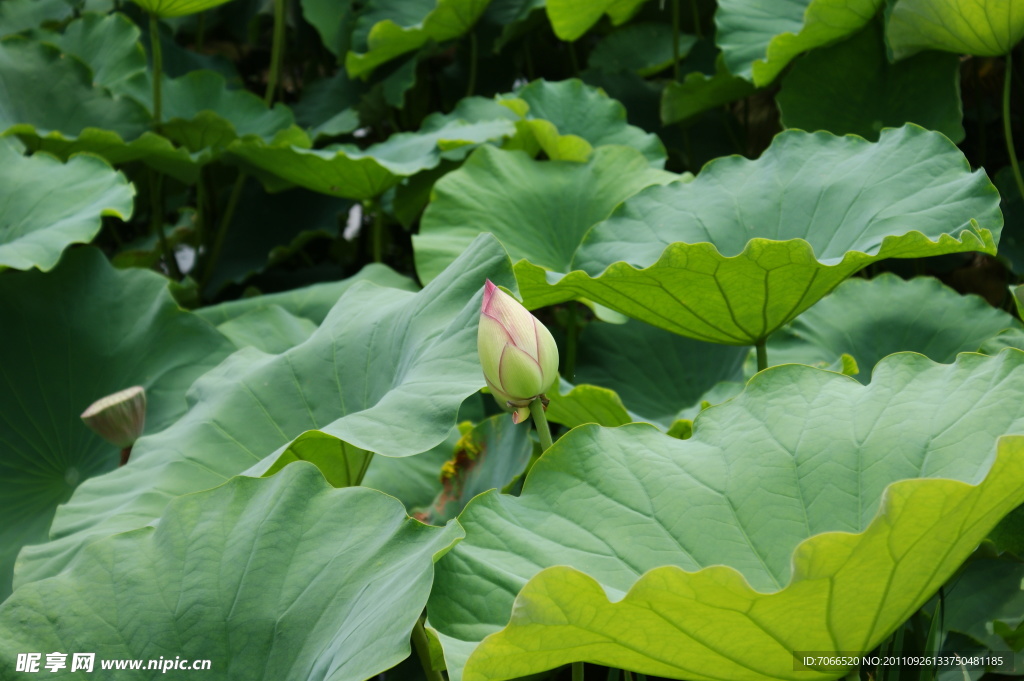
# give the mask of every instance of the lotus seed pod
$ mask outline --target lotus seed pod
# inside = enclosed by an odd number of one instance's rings
[[[87,426],[110,443],[120,448],[131,447],[142,434],[145,423],[146,399],[145,389],[140,386],[134,386],[117,392],[97,400],[82,413],[81,417]]]
[[[513,411],[513,420],[517,423],[524,421],[529,415],[529,404],[549,389],[557,377],[558,349],[553,337],[544,325],[522,305],[488,280],[485,285],[478,335],[478,351],[486,382],[500,405]]]

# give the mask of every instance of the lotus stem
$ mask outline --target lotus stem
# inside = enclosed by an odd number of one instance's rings
[[[1014,143],[1010,115],[1010,106],[1012,63],[1012,50],[1006,54],[1005,65],[1002,118],[1003,118],[1005,140],[1014,176],[1020,196],[1024,199],[1024,178],[1022,178]]]
[[[374,213],[374,219],[372,233],[372,240],[373,258],[375,263],[381,263],[383,259],[384,219],[383,208],[380,201],[376,200],[372,205]]]
[[[268,107],[272,104],[277,90],[283,58],[285,34],[285,0],[274,0],[274,23],[270,69],[268,74],[267,87],[264,100]]]
[[[573,662],[572,665],[572,681],[584,681],[584,662]]]
[[[671,16],[672,22],[672,38],[673,56],[672,60],[673,70],[673,80],[678,81],[680,73],[679,70],[679,39],[680,35],[679,26],[679,0],[672,0]]]
[[[149,24],[153,77],[152,87],[154,126],[159,132],[162,121],[162,49],[160,39],[159,23],[155,14],[150,12],[149,19]]]
[[[419,658],[427,681],[445,681],[440,671],[433,669],[429,648],[429,643],[423,625],[424,618],[421,616],[417,621],[412,630],[412,642]]]
[[[226,236],[234,215],[247,176],[244,172],[240,172],[237,178],[216,235],[215,242],[212,248],[204,270],[201,286],[205,287],[212,275],[217,261],[220,255]]]
[[[352,486],[360,486],[366,474],[375,455],[373,452],[367,452],[363,463],[359,471],[352,481]]]
[[[469,74],[466,97],[472,96],[476,87],[477,71],[478,51],[477,38],[475,32],[470,32],[470,59]]]
[[[552,445],[552,440],[548,423],[546,417],[542,400],[539,398],[533,400],[530,404],[529,409],[539,436],[542,452],[546,452]]]
[[[128,463],[132,449],[132,446],[128,446],[121,449],[119,467],[122,467]]]
[[[570,301],[566,327],[566,349],[564,371],[564,377],[570,382],[574,381],[575,368],[577,353],[578,331],[578,308],[575,301]]]
[[[757,370],[762,371],[768,368],[767,352],[766,347],[766,337],[765,337],[758,340],[755,345],[757,358]]]
[[[624,681],[633,681],[633,676],[630,670],[623,670],[624,677]]]
[[[690,5],[691,5],[692,15],[694,26],[694,33],[699,40],[703,37],[700,22],[700,17],[698,5],[698,0],[691,0]]]
[[[157,236],[169,275],[181,281],[182,275],[175,256],[166,237],[163,221],[163,207],[162,184],[163,174],[150,169],[149,175],[150,193],[151,226]]]
[[[580,70],[578,61],[574,46],[574,42],[568,42],[567,47],[570,57],[570,61],[573,73],[573,77],[578,78]]]

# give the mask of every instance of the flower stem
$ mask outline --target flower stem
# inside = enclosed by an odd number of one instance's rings
[[[478,51],[477,38],[475,32],[470,32],[470,66],[466,96],[469,97],[473,95],[475,89],[477,76],[477,71]]]
[[[540,440],[542,453],[548,450],[552,445],[552,440],[542,401],[538,398],[533,400],[529,406]]]
[[[575,301],[570,301],[567,312],[568,312],[566,327],[566,347],[565,360],[563,372],[566,379],[572,383],[574,379],[577,351],[578,329],[578,309]]]
[[[1009,157],[1019,193],[1024,198],[1024,181],[1020,169],[1013,139],[1010,112],[1011,79],[1012,71],[1012,50],[1006,54],[1002,114],[1004,126],[1004,133]]]
[[[278,85],[283,57],[285,34],[285,0],[274,0],[274,23],[270,69],[268,74],[267,87],[264,99],[268,107],[272,104]]]
[[[149,20],[149,26],[153,74],[152,75],[153,114],[154,118],[154,126],[158,131],[162,123],[162,49],[160,39],[159,23],[155,14],[150,13]]]
[[[423,625],[424,618],[421,616],[417,621],[412,631],[412,642],[419,658],[427,681],[445,681],[440,671],[433,669],[430,656],[428,640]]]
[[[201,287],[205,287],[212,275],[221,251],[236,208],[247,176],[244,172],[240,172],[237,178],[219,227],[203,273]]]
[[[164,218],[162,188],[163,175],[155,170],[149,169],[151,225],[158,239],[169,275],[179,281],[182,277],[175,255],[168,242],[164,229],[163,218]]]
[[[633,676],[631,671],[627,670],[623,670],[624,676],[624,681],[633,681]]]
[[[573,662],[572,665],[572,681],[584,681],[584,662]]]
[[[673,80],[679,81],[679,39],[680,35],[679,26],[679,0],[672,0],[671,16],[672,22],[673,74]]]
[[[765,370],[768,366],[766,343],[766,338],[762,338],[755,343],[757,358],[757,370],[760,371]]]
[[[374,219],[372,233],[372,239],[373,259],[375,263],[381,263],[383,259],[384,221],[384,212],[380,200],[375,200],[372,206],[374,213]]]

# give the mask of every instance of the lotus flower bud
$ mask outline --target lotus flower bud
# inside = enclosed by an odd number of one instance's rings
[[[548,329],[517,301],[488,280],[485,285],[478,335],[478,352],[487,384],[501,406],[513,409],[513,420],[517,424],[529,417],[529,403],[538,398],[553,384],[557,376],[558,354],[556,343]]]
[[[112,444],[120,448],[130,448],[142,434],[145,422],[146,400],[145,389],[139,385],[116,392],[96,401],[81,414],[82,419],[88,427]]]

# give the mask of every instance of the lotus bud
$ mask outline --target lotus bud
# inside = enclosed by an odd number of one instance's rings
[[[97,400],[80,415],[82,419],[88,427],[109,442],[123,450],[129,449],[142,434],[145,422],[146,400],[145,388],[139,386],[134,386],[117,392]]]
[[[557,345],[548,329],[523,306],[488,280],[485,285],[478,335],[478,351],[486,382],[499,404],[513,411],[513,421],[518,424],[529,417],[529,404],[535,399],[544,399],[543,394],[557,379],[558,357]]]

